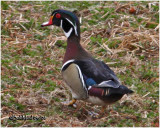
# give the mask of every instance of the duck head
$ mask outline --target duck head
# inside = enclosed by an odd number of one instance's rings
[[[69,11],[63,10],[56,10],[54,11],[53,11],[48,22],[46,22],[41,25],[42,27],[47,26],[54,25],[62,28],[66,37],[68,38],[72,36],[78,36],[76,37],[80,38],[80,24],[78,19],[76,15],[73,13]]]

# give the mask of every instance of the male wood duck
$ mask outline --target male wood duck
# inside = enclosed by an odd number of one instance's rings
[[[72,94],[72,96],[73,100],[67,105],[73,105],[76,101],[77,100],[83,100],[92,103],[92,104],[105,106],[114,103],[119,100],[121,99],[124,94],[130,94],[134,92],[125,86],[121,84],[119,80],[113,71],[102,61],[95,59],[88,53],[86,51],[81,45],[80,42],[80,24],[78,19],[76,15],[69,11],[63,10],[56,10],[52,12],[49,22],[46,22],[41,25],[42,27],[45,26],[55,25],[61,27],[63,30],[67,38],[67,47],[63,62],[63,65],[61,69],[63,78],[66,83],[70,89]]]

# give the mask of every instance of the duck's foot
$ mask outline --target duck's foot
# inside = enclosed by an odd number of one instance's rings
[[[61,102],[62,104],[66,106],[70,106],[77,107],[76,103],[75,105],[76,99],[73,99],[70,101]]]
[[[88,111],[88,113],[91,117],[95,118],[99,118],[101,116],[99,114],[94,112],[95,111]]]
[[[101,118],[107,113],[105,111],[106,107],[107,106],[102,106],[101,111],[97,113],[93,111],[90,111],[86,110],[89,116],[96,119]]]
[[[100,114],[101,112],[102,116],[105,112],[106,106],[102,106]]]
[[[113,116],[113,114],[119,116],[119,113],[118,112],[113,110],[112,108],[110,111],[110,112]]]

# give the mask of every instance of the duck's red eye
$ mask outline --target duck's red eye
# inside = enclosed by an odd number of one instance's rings
[[[57,17],[58,19],[62,17],[61,16],[58,12],[56,15],[56,19]]]

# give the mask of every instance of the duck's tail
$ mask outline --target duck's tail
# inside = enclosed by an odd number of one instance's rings
[[[123,94],[121,95],[127,94],[131,94],[135,92],[129,89],[125,86],[124,85],[120,85],[119,88],[113,88],[109,91],[111,91],[110,94]]]
[[[121,84],[119,88],[121,93],[126,94],[131,94],[135,92],[133,91],[132,90],[127,88],[126,86],[122,85]]]

